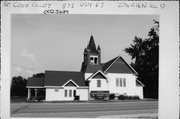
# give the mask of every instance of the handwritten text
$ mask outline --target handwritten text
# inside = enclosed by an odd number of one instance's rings
[[[44,10],[44,12],[42,13],[47,14],[69,14],[69,10],[59,10],[57,9],[53,10],[55,9],[51,9],[49,10]]]

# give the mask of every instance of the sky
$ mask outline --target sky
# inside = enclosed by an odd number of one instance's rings
[[[120,55],[121,55],[127,63],[133,62],[132,61],[131,57],[126,53],[123,50],[131,45],[135,36],[146,38],[150,29],[153,27],[153,19],[158,20],[160,17],[153,15],[84,15],[80,14],[72,15],[51,15],[29,14],[13,14],[11,18],[11,70],[12,76],[21,76],[25,78],[30,77],[34,74],[38,73],[45,72],[45,70],[66,71],[80,71],[81,66],[83,59],[83,52],[89,41],[92,34],[95,41],[96,46],[100,45],[101,51],[101,59],[102,63],[104,63]]]

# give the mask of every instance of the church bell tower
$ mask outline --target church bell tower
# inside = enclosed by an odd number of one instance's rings
[[[88,43],[87,48],[84,49],[84,60],[82,64],[81,71],[81,72],[88,73],[93,73],[98,70],[101,69],[101,50],[99,45],[96,49],[95,40],[94,42],[94,38],[91,34],[89,44]]]

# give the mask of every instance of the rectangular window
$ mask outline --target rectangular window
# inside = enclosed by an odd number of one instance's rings
[[[66,98],[67,96],[67,90],[65,90],[64,95]]]
[[[119,78],[116,78],[116,87],[119,87]]]
[[[73,95],[75,98],[76,94],[76,90],[74,90]]]
[[[123,86],[126,87],[126,78],[123,78]]]
[[[101,87],[101,80],[97,80],[97,87]]]
[[[120,78],[120,87],[124,86],[122,85],[123,81],[122,83],[122,78]]]
[[[55,88],[55,92],[58,92],[60,90],[56,89]]]
[[[116,87],[126,87],[126,78],[116,78]]]
[[[72,97],[72,90],[69,90],[69,97]]]

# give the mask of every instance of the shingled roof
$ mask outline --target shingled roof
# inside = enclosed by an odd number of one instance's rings
[[[137,73],[130,65],[129,66],[127,62],[126,64],[126,61],[120,56],[117,57],[105,63],[104,64],[102,68],[104,72],[111,73],[128,73],[137,74]]]
[[[45,71],[45,81],[44,86],[63,86],[67,81],[71,80],[75,82],[78,86],[86,86],[85,84],[85,80],[83,74],[84,73],[79,72],[63,71]]]
[[[44,85],[44,78],[37,78],[31,77],[33,78],[29,78],[27,82],[27,87],[37,87],[42,88]]]
[[[102,66],[100,65],[85,65],[83,61],[81,68],[81,72],[84,73],[93,73],[99,70],[103,71],[102,70]]]
[[[89,43],[87,47],[88,51],[89,49],[91,53],[97,53],[95,42],[93,36],[91,35]]]
[[[111,60],[103,64],[102,68],[104,72],[109,66],[110,68],[110,66],[114,61],[115,63],[115,60],[119,57],[116,57]]]

